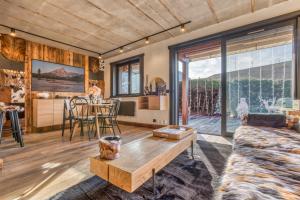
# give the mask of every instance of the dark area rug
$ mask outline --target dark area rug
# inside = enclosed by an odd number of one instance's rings
[[[150,200],[154,199],[165,200],[207,200],[212,199],[214,187],[215,185],[213,179],[219,179],[219,174],[223,169],[227,158],[231,151],[231,146],[214,143],[213,144],[201,141],[197,141],[197,145],[195,145],[195,160],[192,160],[188,151],[185,151],[159,172],[157,173],[156,180],[156,196],[154,197],[152,190],[152,179],[149,180],[133,193],[128,193],[110,184],[96,176],[90,178],[68,189],[57,194],[49,199],[54,200],[133,200]],[[216,169],[208,169],[207,164],[212,167],[216,167]],[[214,165],[206,163],[204,162],[210,162],[211,158],[214,164]],[[205,155],[205,159],[200,159]]]

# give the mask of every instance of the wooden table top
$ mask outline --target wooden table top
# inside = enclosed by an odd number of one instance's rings
[[[108,103],[110,104],[104,103],[99,104],[97,103],[92,103],[87,105],[92,106],[103,106],[104,107],[113,106],[113,104]]]
[[[182,152],[191,146],[191,141],[196,140],[196,133],[194,133],[180,140],[175,140],[163,138],[155,137],[151,135],[142,139],[137,140],[121,146],[120,158],[111,161],[102,159],[99,156],[91,158],[91,171],[105,180],[129,192],[132,192],[140,186],[152,176],[152,169],[158,171],[164,167]]]

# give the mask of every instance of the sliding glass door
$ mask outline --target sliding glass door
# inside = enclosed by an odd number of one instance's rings
[[[241,125],[245,116],[249,113],[284,113],[293,108],[296,72],[295,67],[295,44],[296,20],[292,20],[245,31],[236,32],[233,34],[227,34],[211,39],[192,41],[190,45],[181,45],[177,48],[172,49],[175,62],[171,65],[176,73],[171,74],[171,86],[177,91],[171,94],[171,99],[175,104],[171,103],[171,122],[191,125],[197,129],[199,133],[230,135]],[[175,112],[174,119],[172,116]]]
[[[183,125],[188,125],[196,129],[198,133],[212,134],[219,135],[221,134],[221,52],[220,39],[208,42],[199,44],[183,49],[178,52],[178,61],[179,97],[179,123]]]
[[[227,81],[226,85],[227,93],[227,132],[233,132],[242,122],[243,117],[248,113],[281,113],[292,108],[293,92],[293,77],[294,73],[293,54],[293,47],[294,29],[293,25],[288,25],[266,30],[263,29],[248,33],[240,37],[236,37],[226,41],[227,63]]]

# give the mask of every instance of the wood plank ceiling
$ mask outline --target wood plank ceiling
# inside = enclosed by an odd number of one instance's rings
[[[193,21],[187,27],[187,32],[239,16],[245,14],[259,10],[287,0],[75,0],[0,0],[0,23],[12,27],[40,35],[60,41],[98,52],[104,52],[118,47],[130,42],[190,20]],[[157,42],[181,34],[179,30],[172,30],[154,37],[150,38],[151,42]],[[143,41],[130,45],[125,51],[145,45]],[[106,56],[112,56],[118,53],[117,51]],[[5,30],[1,27],[0,32],[5,33]]]

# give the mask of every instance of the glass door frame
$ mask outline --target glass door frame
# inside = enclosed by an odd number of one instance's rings
[[[300,16],[300,12],[296,13],[292,13],[296,16],[291,17],[290,15],[283,16],[265,21],[259,22],[242,27],[205,37],[206,38],[201,38],[171,46],[169,46],[170,63],[170,67],[169,71],[170,75],[170,111],[169,115],[170,119],[170,124],[178,124],[179,120],[178,82],[178,63],[177,57],[178,51],[191,46],[198,45],[217,40],[221,41],[221,135],[226,137],[227,136],[231,136],[234,134],[231,132],[227,132],[227,51],[227,47],[226,42],[231,39],[243,36],[262,31],[265,31],[280,27],[287,25],[294,25],[293,57],[294,67],[295,76],[294,81],[294,95],[295,99],[300,99],[300,89],[296,81],[298,77],[300,80],[300,71],[297,66],[300,66],[300,55],[298,55],[297,50],[300,51]]]

